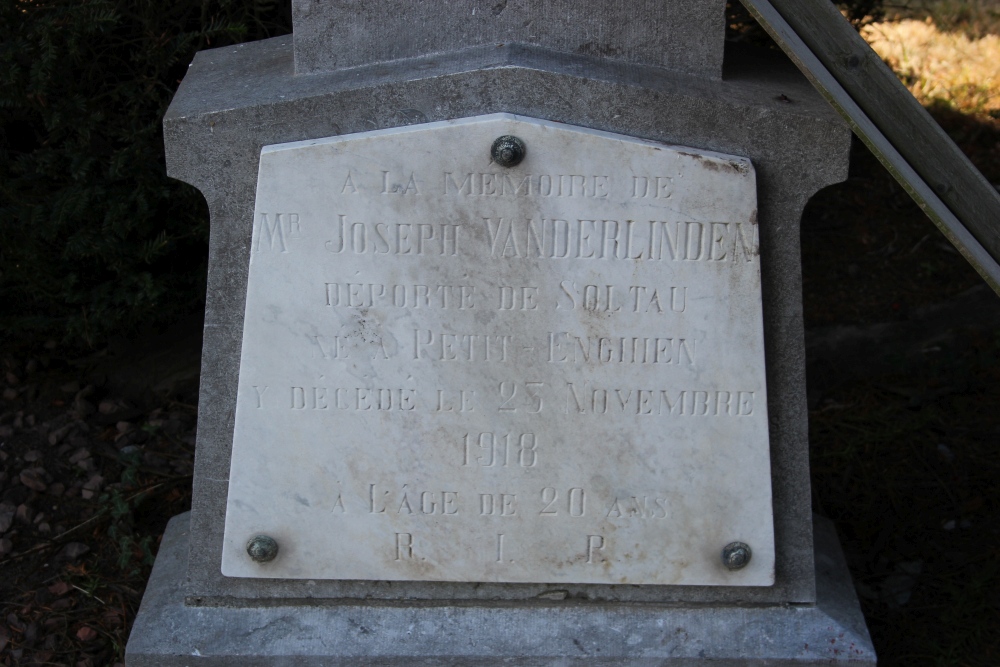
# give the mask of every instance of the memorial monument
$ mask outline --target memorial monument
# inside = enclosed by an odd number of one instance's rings
[[[319,2],[293,1],[294,36],[203,52],[196,58],[164,119],[169,173],[198,187],[209,202],[212,226],[193,512],[170,523],[126,652],[128,665],[529,664],[874,664],[875,658],[835,536],[827,524],[813,525],[810,509],[798,231],[801,210],[812,193],[845,177],[850,131],[782,58],[724,46],[724,2]]]

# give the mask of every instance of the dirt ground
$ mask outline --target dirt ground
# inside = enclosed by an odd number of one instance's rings
[[[1000,298],[991,293],[863,146],[856,144],[849,181],[826,189],[811,201],[803,217],[804,302],[809,362],[810,433],[814,510],[836,522],[881,665],[1000,666],[1000,429]],[[934,115],[992,183],[1000,183],[1000,122],[939,106]],[[819,342],[838,341],[824,348]]]
[[[856,151],[849,180],[816,196],[803,217],[804,305],[811,340],[855,341],[810,348],[810,426],[815,510],[835,520],[882,665],[1000,665],[1000,360],[999,300],[990,294],[965,298],[980,280],[863,148]],[[0,665],[118,665],[167,519],[189,508],[196,415],[197,327],[188,327],[94,353],[37,341],[0,352],[0,613]],[[940,108],[937,117],[992,182],[1000,182],[1000,124]],[[911,349],[917,331],[916,353],[897,354],[904,329]],[[927,315],[951,307],[946,318]],[[871,364],[873,353],[885,363]]]

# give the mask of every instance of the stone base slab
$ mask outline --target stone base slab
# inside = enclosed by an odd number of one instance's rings
[[[502,602],[472,605],[369,602],[358,600],[298,600],[259,606],[196,606],[186,604],[184,586],[188,548],[189,514],[175,516],[168,526],[125,652],[128,667],[242,666],[423,665],[566,665],[571,664],[612,665],[814,666],[844,663],[875,666],[876,658],[832,524],[818,519],[815,528],[815,553],[818,602],[815,606],[685,606],[596,603],[559,598],[558,590],[534,604]]]

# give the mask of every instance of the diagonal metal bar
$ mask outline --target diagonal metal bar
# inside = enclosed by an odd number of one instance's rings
[[[832,4],[827,0],[740,0],[818,90],[845,119],[859,137],[995,292],[1000,292],[1000,194],[975,167]]]

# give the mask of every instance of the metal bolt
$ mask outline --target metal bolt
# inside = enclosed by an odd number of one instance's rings
[[[269,536],[265,535],[256,535],[249,540],[246,547],[248,555],[257,563],[264,563],[272,561],[277,556],[279,548],[277,542]]]
[[[750,562],[752,555],[752,550],[747,544],[740,542],[732,542],[724,547],[722,551],[722,561],[726,568],[730,570],[738,570],[743,568]]]
[[[520,163],[524,158],[526,152],[526,148],[524,142],[516,136],[510,135],[504,135],[497,138],[493,143],[491,147],[491,155],[494,162],[504,167],[513,167]]]

